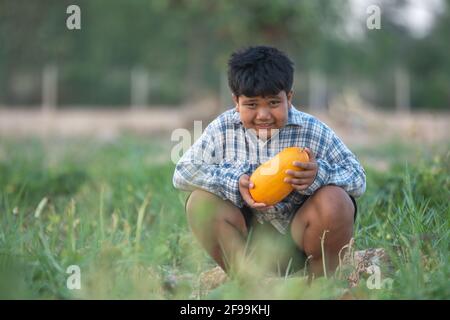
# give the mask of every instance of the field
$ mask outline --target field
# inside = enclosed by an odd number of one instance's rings
[[[203,298],[234,299],[339,299],[346,291],[352,298],[371,299],[450,299],[449,227],[450,219],[450,144],[420,145],[391,141],[371,147],[353,149],[365,167],[367,174],[367,192],[358,200],[359,214],[355,231],[356,248],[385,248],[391,256],[393,267],[382,271],[382,278],[393,278],[392,288],[370,289],[363,278],[350,292],[345,278],[337,276],[317,279],[309,287],[303,277],[282,277],[269,284],[250,278],[232,280],[208,294],[199,295],[199,274],[215,266],[201,249],[189,231],[183,211],[185,193],[175,190],[172,185],[173,164],[159,155],[170,153],[170,137],[160,136],[145,137],[125,134],[113,140],[74,138],[33,139],[29,138],[3,138],[0,142],[0,298],[55,299],[189,299]],[[67,288],[67,268],[72,265],[80,266],[81,290]]]

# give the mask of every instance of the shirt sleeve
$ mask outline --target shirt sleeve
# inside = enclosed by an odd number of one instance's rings
[[[298,191],[302,194],[311,195],[319,188],[326,185],[336,185],[341,187],[351,195],[355,197],[359,197],[365,192],[366,186],[366,178],[365,171],[355,156],[336,135],[333,131],[330,140],[321,157],[317,158],[318,170],[315,180],[308,188],[302,191]]]
[[[222,146],[218,137],[222,134],[219,129],[210,124],[201,136],[188,150],[181,158],[176,166],[173,178],[173,184],[175,188],[187,191],[192,191],[196,189],[202,189],[215,194],[225,200],[229,200],[240,209],[243,205],[243,200],[239,190],[239,179],[242,174],[248,173],[249,169],[247,164],[243,163],[229,163],[221,161],[221,154]]]

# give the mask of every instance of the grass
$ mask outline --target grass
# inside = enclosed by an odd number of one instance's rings
[[[157,141],[169,141],[169,139],[150,139],[124,135],[119,140],[104,142],[79,139],[42,141],[35,139],[4,139],[0,141],[0,298],[53,299],[191,299],[198,288],[198,275],[215,265],[197,244],[188,229],[183,211],[185,194],[174,189],[171,182],[174,164],[159,155],[170,154],[170,146]],[[449,145],[425,148],[393,142],[374,148],[355,149],[367,171],[367,193],[358,200],[359,214],[355,229],[356,248],[382,247],[387,249],[393,261],[393,269],[383,270],[382,276],[393,279],[392,289],[369,290],[364,279],[352,292],[355,297],[367,299],[450,299],[449,230],[450,160]],[[232,299],[338,299],[348,286],[341,277],[319,278],[308,287],[303,277],[283,277],[268,284],[252,278],[235,278],[203,298]],[[70,265],[79,265],[81,272],[81,290],[68,290],[66,283],[70,275],[67,270]],[[389,166],[383,172],[370,164],[380,160],[387,162]]]

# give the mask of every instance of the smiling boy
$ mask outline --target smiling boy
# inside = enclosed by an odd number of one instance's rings
[[[366,185],[364,170],[354,155],[329,127],[316,118],[295,108],[291,104],[293,93],[292,89],[294,69],[292,61],[282,52],[273,47],[257,46],[233,53],[229,61],[228,78],[235,107],[223,113],[210,123],[202,135],[182,157],[176,167],[173,179],[174,186],[179,189],[192,191],[186,203],[186,211],[189,224],[196,238],[213,259],[227,272],[248,252],[248,242],[254,243],[256,247],[262,238],[269,238],[275,249],[265,253],[273,260],[273,269],[289,268],[293,271],[303,266],[307,256],[310,275],[321,276],[325,270],[330,273],[337,268],[339,251],[351,240],[357,210],[355,199],[364,193]],[[248,178],[259,165],[270,159],[286,147],[305,147],[311,160],[306,163],[295,162],[303,171],[289,171],[284,183],[291,183],[294,189],[291,194],[274,206],[254,202],[249,192],[253,185]],[[326,230],[326,237],[322,256],[321,238]]]

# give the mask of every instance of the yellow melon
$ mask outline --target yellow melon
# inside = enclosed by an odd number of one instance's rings
[[[254,171],[250,178],[254,185],[254,188],[249,189],[251,195],[254,200],[259,203],[264,203],[267,205],[274,205],[282,200],[293,191],[292,184],[284,182],[284,178],[293,177],[285,173],[285,171],[290,169],[295,171],[304,170],[293,165],[293,161],[306,162],[310,161],[307,153],[303,148],[295,147],[290,147],[284,149],[274,157],[261,165]]]

